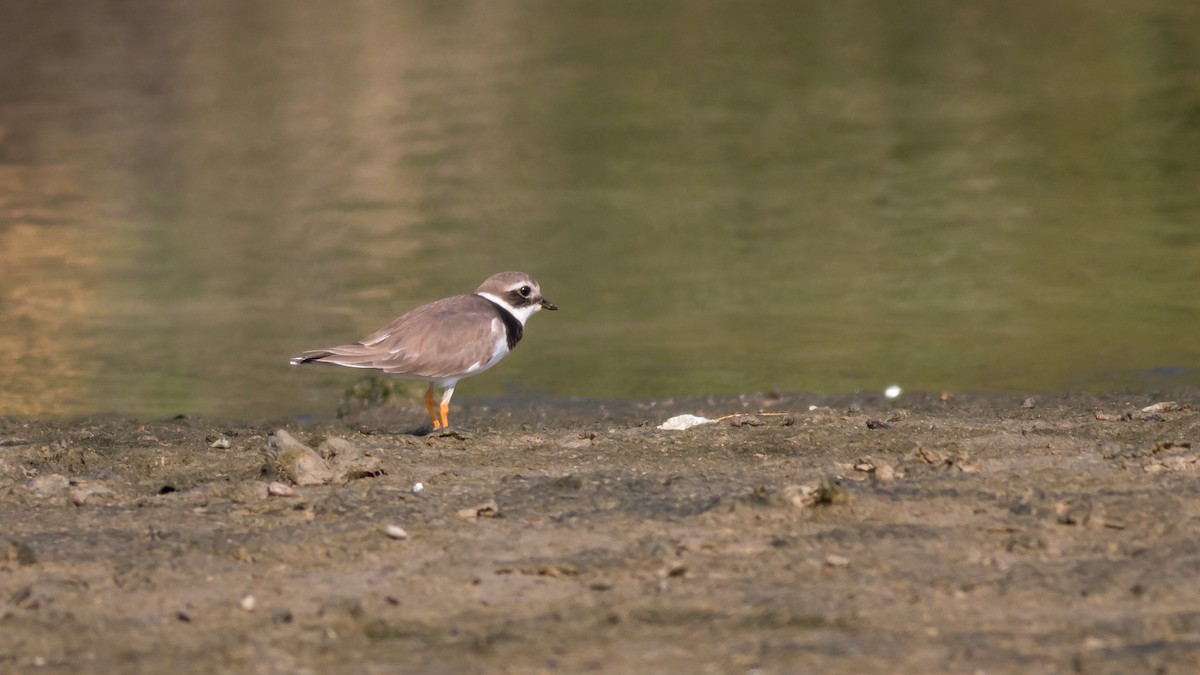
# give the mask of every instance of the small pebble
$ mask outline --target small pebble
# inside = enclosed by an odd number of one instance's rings
[[[825,564],[830,567],[846,567],[850,565],[850,560],[842,555],[831,554],[826,557]]]
[[[1032,397],[1027,397],[1023,402],[1021,406],[1024,409],[1034,409],[1036,406],[1036,399]]]
[[[255,610],[257,606],[256,598],[252,595],[248,595],[243,596],[240,602],[242,609],[248,612],[251,612]]]
[[[389,537],[393,539],[399,540],[408,539],[408,533],[401,527],[397,525],[388,525],[383,528],[383,532]]]
[[[887,398],[892,399],[896,398],[901,395],[902,391],[901,386],[894,384],[889,386],[884,390],[884,394]]]
[[[711,423],[717,421],[711,419],[689,414],[682,414],[670,418],[656,428],[663,430],[685,430],[700,425]]]
[[[1172,412],[1181,410],[1182,406],[1178,403],[1174,401],[1163,401],[1147,406],[1141,409],[1141,413],[1149,413]]]
[[[328,484],[334,480],[335,474],[319,454],[296,439],[285,430],[280,429],[268,438],[268,453],[289,480],[298,485]]]
[[[287,497],[291,497],[296,495],[295,489],[284,483],[276,481],[268,485],[267,491],[270,496]]]
[[[413,484],[411,489],[412,493],[417,494],[421,493],[425,487],[422,482],[417,482]]]
[[[875,468],[874,475],[877,480],[883,482],[890,482],[896,479],[896,471],[890,464],[884,463],[879,465]]]
[[[211,448],[222,449],[229,449],[231,446],[231,441],[226,437],[222,436],[213,441],[210,445]]]

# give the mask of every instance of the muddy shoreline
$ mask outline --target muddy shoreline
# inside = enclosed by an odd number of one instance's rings
[[[408,433],[424,414],[418,407],[377,409],[349,422],[150,420],[113,416],[68,420],[0,419],[0,672],[350,673],[435,672],[1192,672],[1200,669],[1200,394],[1181,393],[1018,396],[747,396],[656,402],[528,401],[518,404],[472,401],[454,411],[466,432],[423,435]],[[349,440],[363,469],[325,484],[298,485],[267,445],[280,427],[315,451],[330,437]],[[660,431],[656,425],[681,412],[725,419],[683,431]]]

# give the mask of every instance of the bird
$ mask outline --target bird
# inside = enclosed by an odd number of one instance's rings
[[[559,308],[543,296],[538,282],[528,273],[509,271],[495,274],[486,279],[473,293],[451,296],[414,308],[360,341],[339,346],[305,351],[290,360],[291,365],[322,364],[374,370],[394,378],[429,382],[424,401],[435,431],[449,429],[448,410],[456,385],[461,379],[481,373],[495,365],[515,348],[523,336],[525,324],[533,314],[543,309],[555,311]],[[434,406],[434,387],[443,389],[438,409]]]

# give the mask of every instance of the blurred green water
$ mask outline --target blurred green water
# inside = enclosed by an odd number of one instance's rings
[[[533,318],[521,348],[495,370],[460,385],[458,393],[626,397],[784,389],[835,393],[899,383],[907,390],[1054,390],[1200,384],[1200,6],[1193,2],[1117,3],[895,2],[425,2],[77,2],[23,4],[0,23],[0,350],[0,412],[266,415],[331,412],[357,373],[287,367],[287,358],[304,349],[357,339],[417,303],[472,289],[493,271],[532,271],[562,311]]]

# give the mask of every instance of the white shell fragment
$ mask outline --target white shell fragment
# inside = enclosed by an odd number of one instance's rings
[[[1141,412],[1146,413],[1154,413],[1180,411],[1182,407],[1177,401],[1163,401],[1145,407],[1141,409]]]
[[[892,399],[897,398],[903,392],[900,386],[896,384],[892,384],[884,390],[884,394],[887,398]]]
[[[415,482],[411,489],[412,493],[417,494],[421,493],[424,489],[424,486],[422,482]]]
[[[270,483],[267,487],[267,492],[269,496],[286,497],[295,496],[296,492],[291,486],[281,482],[276,481]]]
[[[715,422],[715,420],[689,414],[683,414],[670,418],[656,428],[663,430],[684,430],[701,425]]]
[[[388,525],[383,528],[383,532],[391,539],[400,540],[407,539],[408,535],[407,531],[398,525]]]

